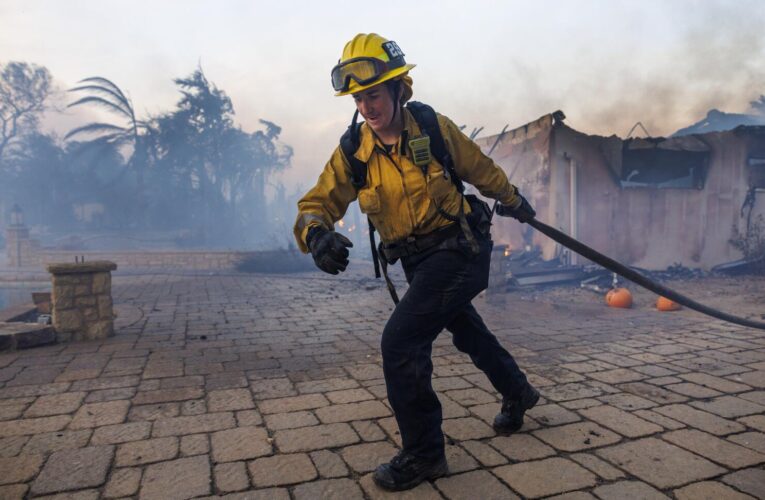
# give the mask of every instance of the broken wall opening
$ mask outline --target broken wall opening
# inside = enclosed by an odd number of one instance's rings
[[[621,144],[621,154],[610,166],[616,175],[620,186],[626,188],[681,189],[704,189],[710,164],[711,152],[709,147],[699,139],[694,137],[685,137],[681,138],[650,138],[628,139]]]
[[[626,188],[688,189],[703,189],[706,180],[709,161],[709,152],[693,152],[677,150],[666,150],[657,148],[645,149],[629,149],[626,143],[623,155],[623,176],[620,180],[621,187]]]

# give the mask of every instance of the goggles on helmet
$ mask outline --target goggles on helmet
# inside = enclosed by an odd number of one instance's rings
[[[338,92],[345,91],[349,89],[351,79],[361,86],[371,84],[389,71],[403,66],[406,64],[403,56],[393,58],[388,63],[374,57],[360,57],[349,59],[338,64],[334,67],[331,73],[333,89]]]

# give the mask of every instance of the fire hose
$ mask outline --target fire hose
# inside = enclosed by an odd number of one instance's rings
[[[697,302],[644,276],[638,272],[602,254],[564,233],[532,217],[527,223],[531,226],[560,244],[609,270],[651,291],[698,312],[721,320],[743,326],[765,330],[765,322],[747,319],[726,313]]]

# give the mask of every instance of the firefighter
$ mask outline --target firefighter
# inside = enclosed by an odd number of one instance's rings
[[[431,357],[432,343],[444,328],[452,333],[453,344],[484,372],[502,397],[502,406],[493,424],[496,432],[507,435],[521,428],[525,411],[533,407],[540,397],[516,363],[483,322],[470,300],[487,287],[491,247],[489,206],[459,189],[463,180],[475,186],[482,195],[499,201],[497,213],[524,222],[536,216],[532,206],[507,179],[506,174],[445,116],[431,112],[435,126],[430,130],[415,118],[413,103],[405,105],[413,95],[409,65],[397,44],[373,33],[357,35],[345,45],[341,59],[330,73],[337,96],[352,95],[358,113],[366,120],[358,127],[354,121],[344,137],[356,130],[355,150],[350,150],[347,141],[336,148],[315,185],[299,202],[294,234],[301,251],[311,253],[318,268],[333,275],[346,270],[351,242],[333,229],[335,223],[343,217],[349,204],[355,200],[381,238],[380,257],[384,264],[400,260],[409,286],[384,327],[381,346],[387,395],[401,433],[402,449],[390,462],[380,465],[373,475],[377,485],[388,490],[404,490],[447,473],[441,406],[430,382],[433,368]],[[439,152],[438,141],[446,147]]]

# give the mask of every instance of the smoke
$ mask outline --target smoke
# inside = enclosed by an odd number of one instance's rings
[[[312,186],[348,123],[354,106],[350,98],[333,98],[327,73],[345,42],[357,32],[375,31],[396,40],[417,68],[413,71],[415,99],[428,103],[468,129],[484,126],[483,135],[498,133],[506,123],[515,128],[557,109],[565,110],[570,125],[587,133],[624,135],[639,120],[654,135],[664,135],[702,119],[711,107],[731,112],[747,112],[750,102],[765,92],[765,10],[761,1],[715,2],[562,2],[478,2],[469,7],[456,0],[445,0],[437,6],[392,0],[384,10],[350,3],[329,13],[322,4],[304,5],[300,10],[283,3],[256,5],[246,2],[230,2],[226,8],[211,9],[203,2],[149,4],[138,0],[132,12],[120,12],[117,23],[110,8],[72,4],[6,9],[9,30],[0,30],[0,47],[12,58],[47,65],[55,77],[70,84],[85,76],[102,73],[128,90],[140,115],[157,115],[171,108],[178,97],[171,80],[203,61],[208,76],[230,95],[236,110],[235,121],[248,131],[256,130],[262,117],[282,126],[281,140],[295,149],[291,167],[269,181],[286,185],[288,194]],[[72,109],[63,114],[48,113],[43,129],[55,129],[60,135],[78,124],[111,119],[72,115]],[[150,10],[154,13],[148,21],[142,15],[140,36],[132,36],[133,16]],[[190,26],[207,26],[208,36],[198,37]],[[116,22],[90,23],[88,15]],[[266,187],[272,200],[275,189]]]
[[[649,39],[632,47],[611,51],[603,47],[591,47],[582,51],[579,60],[566,62],[554,71],[518,61],[513,66],[514,82],[529,96],[519,110],[530,113],[529,119],[558,108],[566,112],[569,124],[582,131],[603,135],[625,135],[639,120],[652,135],[666,135],[702,119],[712,107],[729,112],[743,113],[750,110],[749,103],[765,91],[765,14],[759,3],[724,4],[706,2],[705,9],[693,10],[681,5],[667,4],[664,14],[672,19],[672,28],[677,34],[677,40],[658,47]]]
[[[625,96],[610,105],[595,107],[592,126],[603,132],[603,125],[611,125],[612,130],[624,131],[631,121],[641,120],[652,134],[667,134],[704,117],[709,109],[716,108],[731,112],[746,112],[750,101],[761,93],[765,84],[765,64],[763,49],[765,45],[765,33],[762,29],[764,19],[754,8],[749,16],[743,16],[735,24],[725,23],[718,5],[692,20],[682,44],[676,49],[670,52],[662,64],[646,75],[641,75],[640,68],[635,68],[620,79]]]

